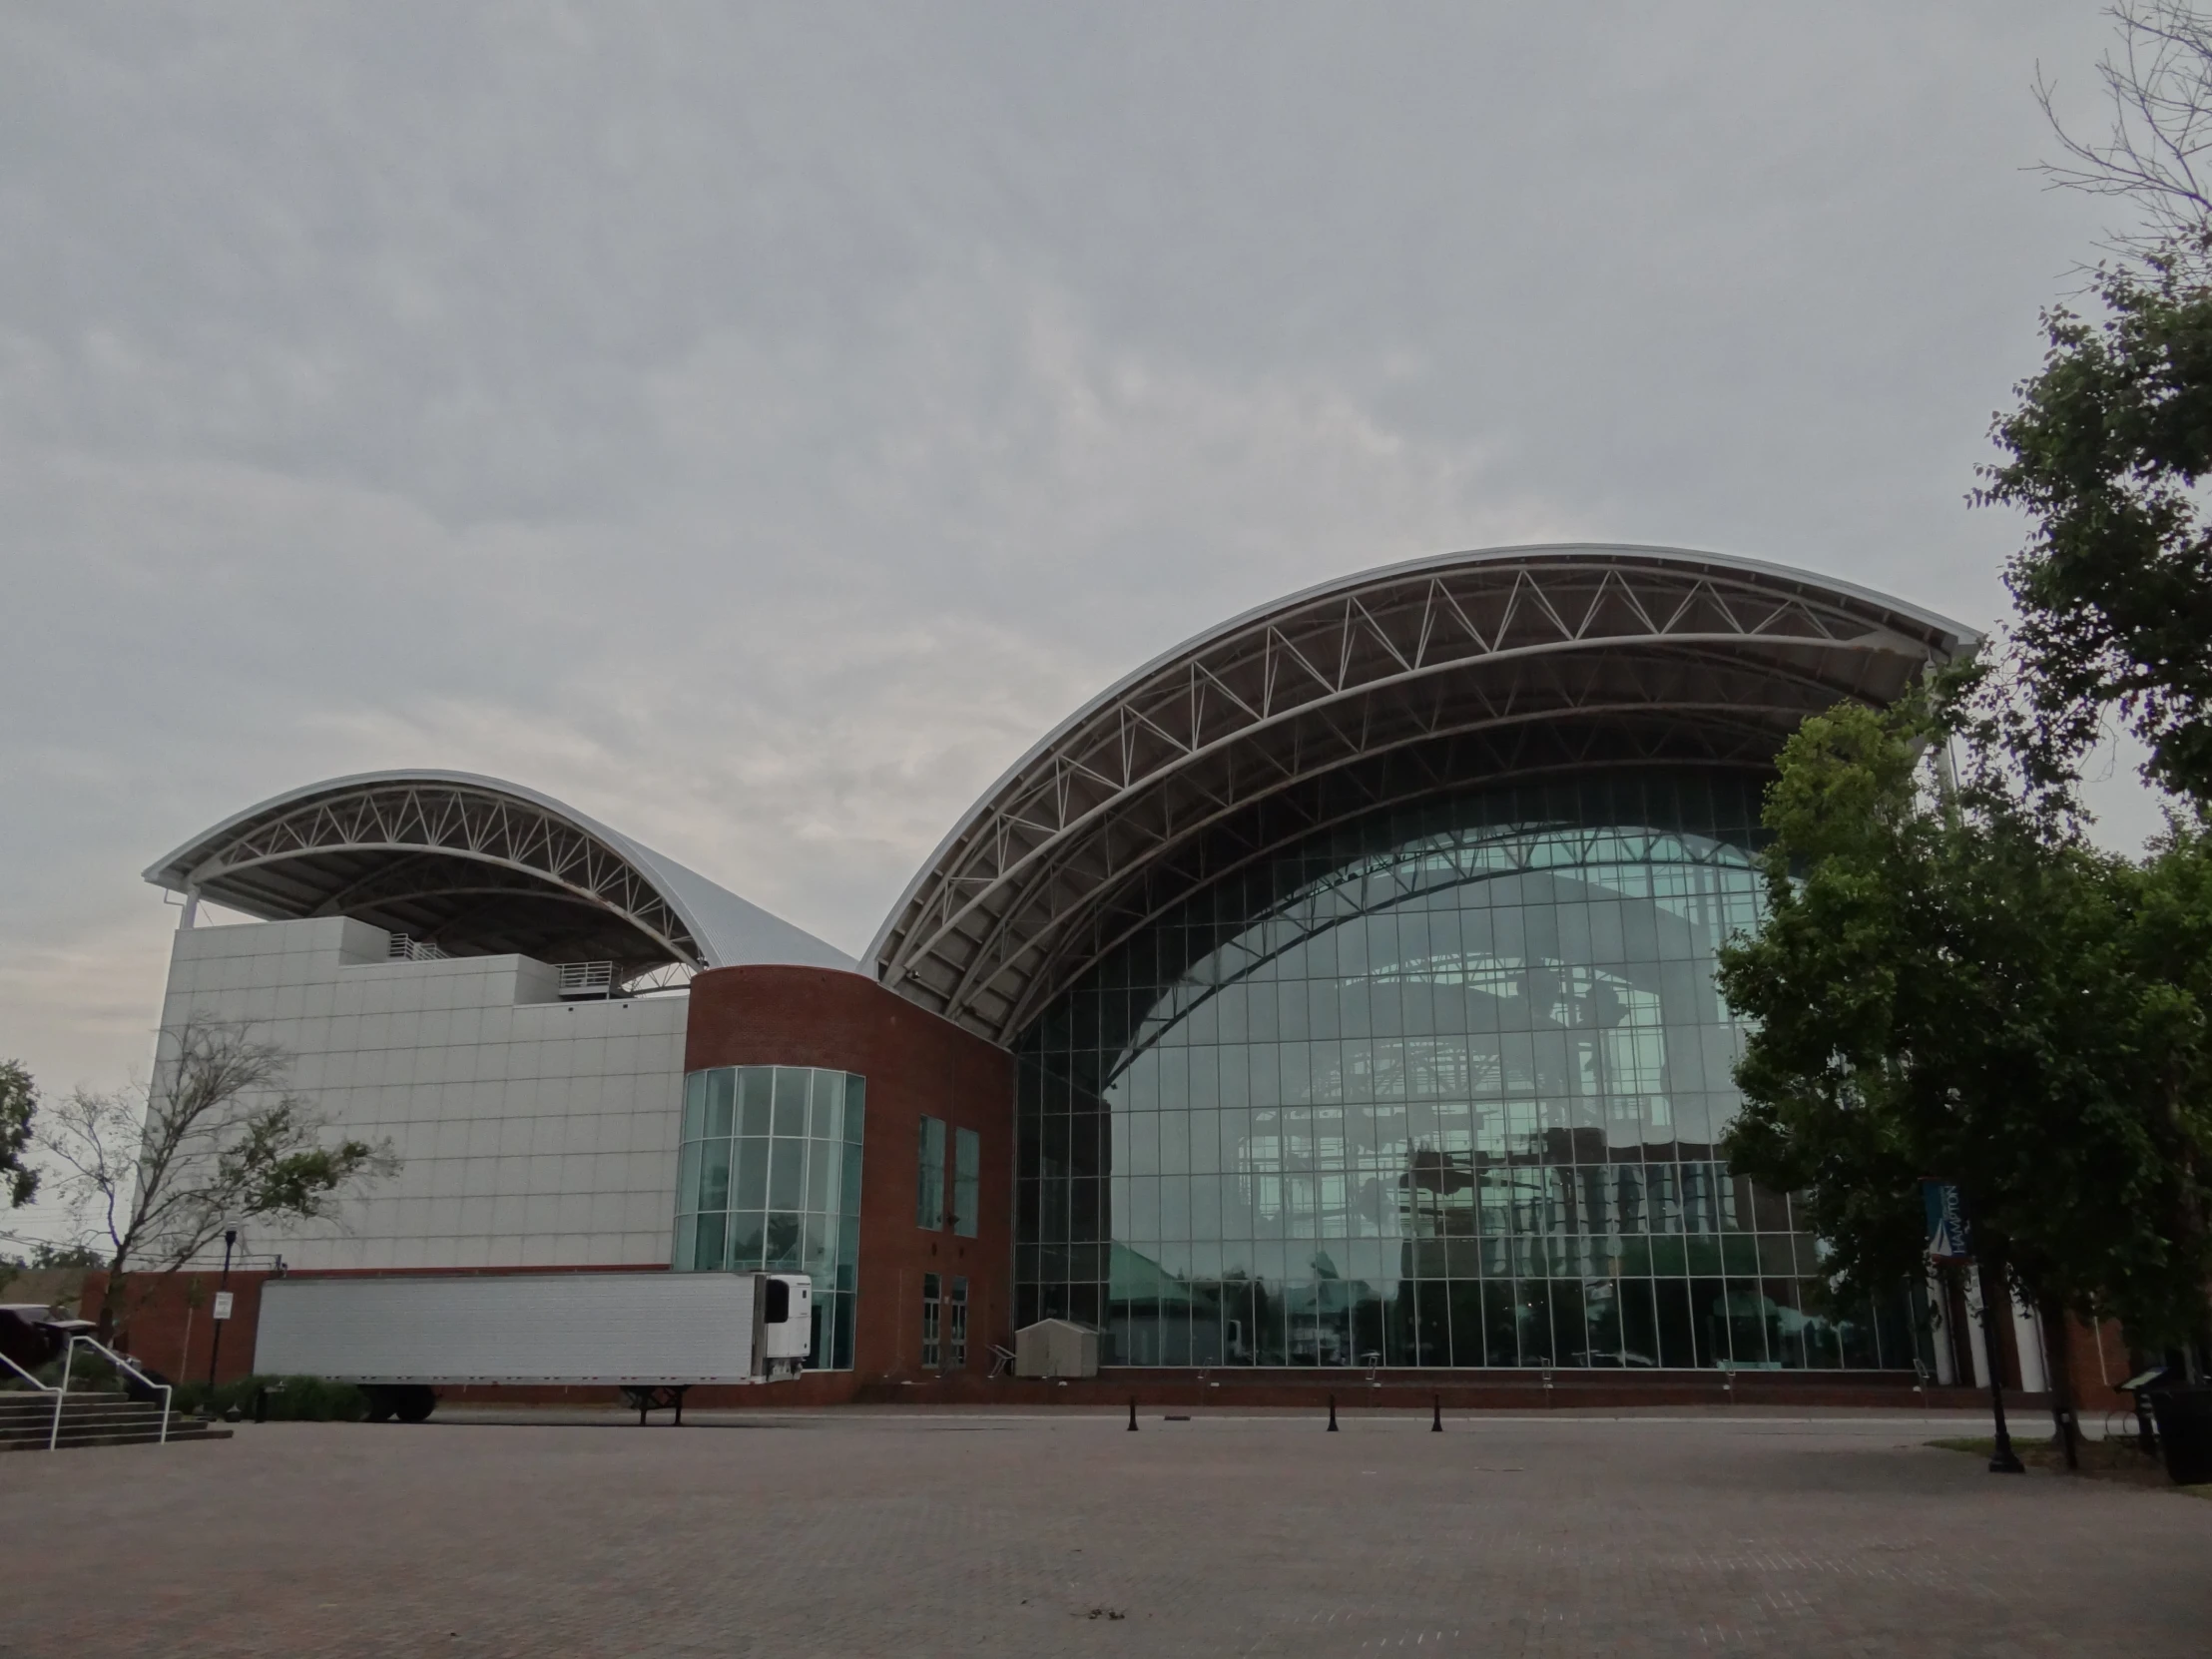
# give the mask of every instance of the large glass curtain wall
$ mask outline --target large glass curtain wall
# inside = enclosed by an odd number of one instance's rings
[[[851,1368],[865,1083],[859,1075],[814,1068],[762,1066],[712,1069],[687,1074],[678,1186],[678,1208],[672,1266],[679,1271],[742,1271],[807,1272],[813,1284],[812,1370]]]
[[[1220,880],[1135,936],[1037,1021],[1018,1044],[1017,1318],[1067,1317],[1101,1327],[1108,1364],[1818,1369],[1910,1368],[1916,1343],[1907,1301],[1836,1321],[1809,1311],[1819,1252],[1783,1198],[1730,1173],[1714,1145],[1739,1105],[1730,1074],[1739,1036],[1712,983],[1716,946],[1760,915],[1756,778],[1672,774],[1505,790],[1375,816]]]

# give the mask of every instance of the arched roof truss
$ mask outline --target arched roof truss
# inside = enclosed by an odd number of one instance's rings
[[[1025,757],[965,816],[902,897],[871,949],[884,984],[995,1041],[1010,1042],[1049,999],[1143,920],[1203,882],[1341,818],[1385,804],[1482,784],[1617,765],[1765,767],[1803,717],[1844,700],[1887,703],[1929,666],[1968,648],[1974,636],[1947,620],[1847,584],[1753,562],[1663,548],[1574,546],[1463,553],[1366,573],[1250,612],[1143,667],[1080,710]]]
[[[149,880],[267,919],[347,914],[464,955],[518,951],[548,960],[612,960],[629,975],[675,964],[695,968],[711,965],[691,921],[646,864],[643,850],[558,805],[517,787],[465,776],[413,774],[339,780],[277,798],[218,826],[146,872]]]

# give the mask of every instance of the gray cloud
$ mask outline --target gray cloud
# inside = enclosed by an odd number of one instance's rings
[[[853,949],[960,808],[1046,727],[1109,678],[1226,613],[1342,570],[1452,545],[1585,534],[1708,545],[1833,570],[1986,623],[2016,525],[1962,506],[1989,412],[2036,357],[2034,317],[2095,241],[2096,205],[2043,194],[2021,168],[2047,149],[2026,89],[2038,57],[2084,95],[2104,25],[2080,3],[1573,10],[1442,6],[323,6],[13,8],[0,18],[0,1043],[54,1083],[116,1080],[146,1053],[171,918],[135,871],[202,824],[280,787],[374,765],[470,766],[548,788]]]

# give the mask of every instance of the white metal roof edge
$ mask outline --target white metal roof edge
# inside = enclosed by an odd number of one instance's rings
[[[1271,615],[1292,611],[1323,598],[1421,573],[1538,557],[1601,555],[1640,557],[1657,564],[1701,566],[1773,581],[1896,614],[1944,636],[1949,654],[1954,657],[1980,641],[1983,635],[1939,614],[1846,580],[1770,561],[1661,544],[1566,542],[1508,545],[1419,556],[1326,580],[1235,614],[1165,651],[1112,682],[1053,727],[989,785],[964,812],[910,878],[864,951],[865,972],[878,973],[884,944],[930,875],[1001,791],[1096,713],[1148,677]]]
[[[192,854],[250,823],[324,796],[359,788],[416,783],[459,786],[515,799],[561,819],[610,844],[640,870],[682,919],[713,967],[778,962],[858,970],[858,963],[835,947],[641,842],[538,790],[487,775],[440,769],[395,769],[344,775],[283,791],[228,817],[175,847],[141,873],[146,881],[169,890],[184,890]]]

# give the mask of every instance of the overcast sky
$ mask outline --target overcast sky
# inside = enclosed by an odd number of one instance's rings
[[[2046,191],[2023,169],[2051,150],[2029,90],[2039,60],[2085,118],[2108,26],[2085,0],[1618,5],[852,5],[66,4],[0,0],[0,1041],[54,1093],[144,1067],[176,913],[137,872],[194,830],[276,790],[369,767],[471,768],[548,790],[854,952],[961,808],[1046,728],[1115,675],[1230,612],[1360,566],[1497,541],[1595,537],[1690,544],[1835,572],[1984,626],[2003,613],[1998,568],[2020,525],[1964,504],[1991,413],[2038,357],[2037,307],[2075,288],[2109,207]],[[2104,794],[2123,836],[2150,821],[2124,772]]]

